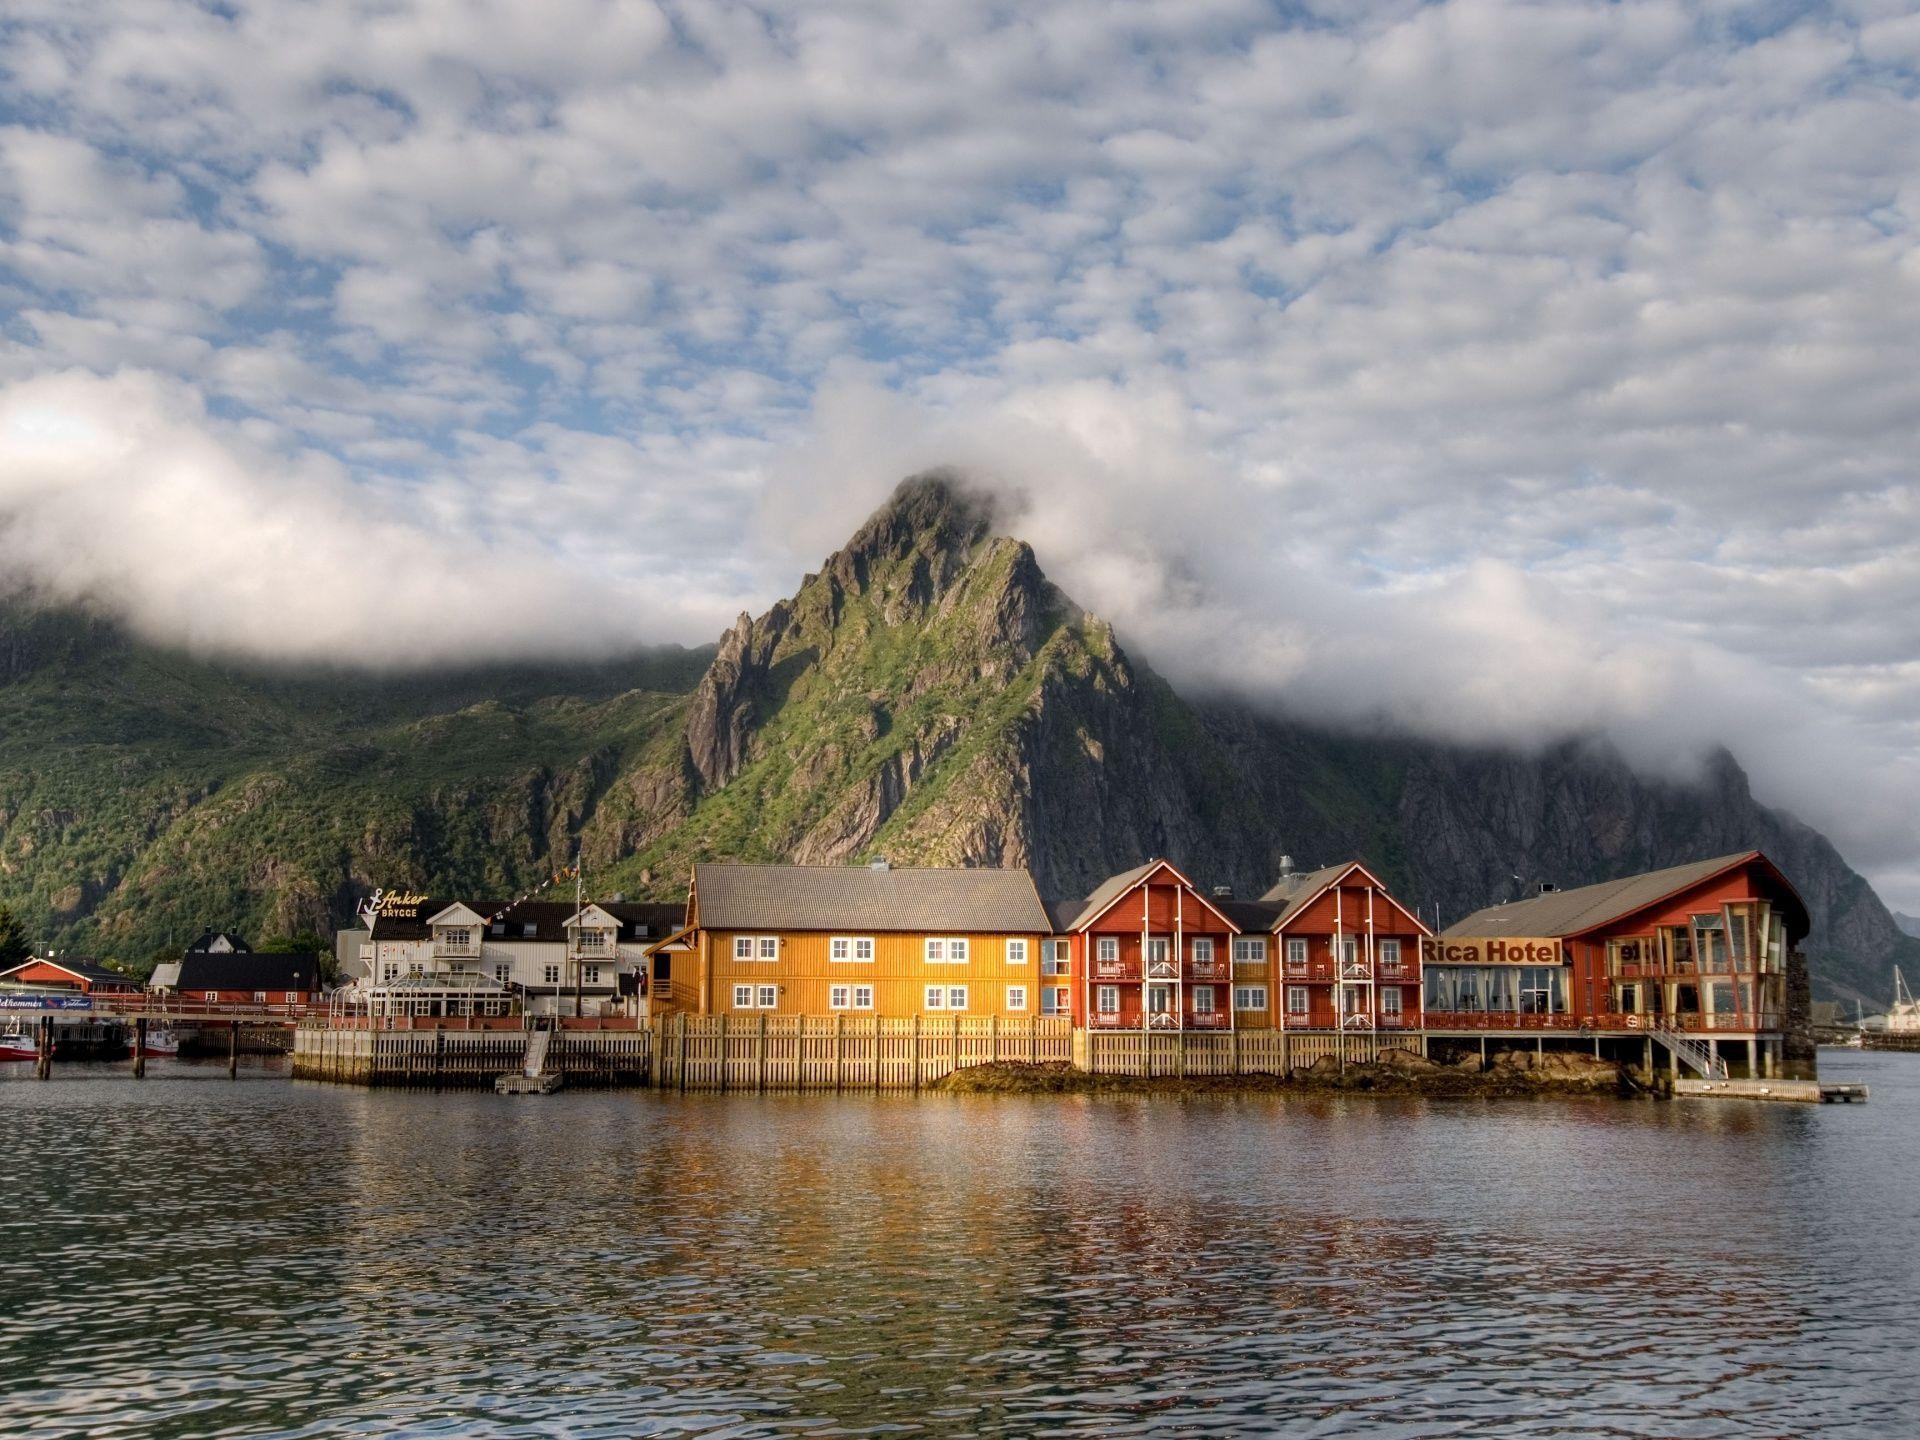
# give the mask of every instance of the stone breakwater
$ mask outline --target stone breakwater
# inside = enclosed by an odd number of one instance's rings
[[[935,1091],[1004,1094],[1361,1092],[1449,1097],[1529,1097],[1549,1095],[1643,1095],[1650,1092],[1630,1068],[1584,1055],[1520,1050],[1497,1051],[1484,1066],[1477,1053],[1452,1064],[1436,1062],[1407,1051],[1390,1050],[1375,1063],[1342,1065],[1332,1056],[1282,1074],[1247,1074],[1235,1076],[1147,1077],[1088,1073],[1063,1064],[994,1063],[959,1069],[928,1086]]]

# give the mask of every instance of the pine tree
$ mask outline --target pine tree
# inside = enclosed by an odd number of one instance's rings
[[[27,941],[25,929],[9,908],[0,904],[0,969],[10,968],[32,957],[32,949]]]

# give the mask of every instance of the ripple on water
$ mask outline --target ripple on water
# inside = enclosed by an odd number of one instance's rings
[[[53,1436],[568,1435],[1189,1434],[1643,1436],[1905,1435],[1920,1389],[1911,1352],[1920,1251],[1920,1057],[1844,1057],[1830,1065],[1876,1087],[1865,1110],[1591,1103],[1495,1105],[1272,1097],[1205,1100],[567,1095],[509,1105],[490,1096],[372,1093],[279,1082],[207,1085],[208,1072],[156,1062],[147,1083],[74,1065],[52,1084],[0,1080],[11,1157],[0,1231],[12,1305],[0,1322],[0,1433]]]

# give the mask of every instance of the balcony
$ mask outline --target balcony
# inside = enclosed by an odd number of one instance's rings
[[[1388,1030],[1415,1030],[1420,1028],[1420,1023],[1417,1015],[1410,1015],[1404,1012],[1397,1013],[1383,1013],[1377,1017],[1378,1028]]]
[[[1340,968],[1340,978],[1344,981],[1369,981],[1373,978],[1370,964],[1364,960],[1356,960],[1343,963]]]
[[[1090,1017],[1090,1028],[1102,1030],[1138,1029],[1138,1019],[1130,1019],[1118,1013],[1097,1012]]]
[[[1219,1031],[1231,1028],[1231,1016],[1226,1012],[1196,1012],[1186,1017],[1185,1028],[1198,1031]]]
[[[1093,975],[1097,981],[1121,981],[1136,982],[1140,980],[1140,970],[1137,963],[1125,961],[1104,961],[1095,963]]]
[[[1218,961],[1190,961],[1187,970],[1188,980],[1209,981],[1223,981],[1229,978],[1230,971],[1228,966]]]
[[[460,940],[440,939],[436,938],[432,947],[432,953],[435,959],[477,959],[481,957],[481,943],[478,939]]]
[[[1147,967],[1148,978],[1171,981],[1179,978],[1178,965],[1171,959],[1157,959],[1150,962]]]

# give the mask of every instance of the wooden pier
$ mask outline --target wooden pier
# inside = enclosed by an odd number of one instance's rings
[[[1864,1083],[1782,1079],[1745,1079],[1711,1080],[1682,1078],[1673,1082],[1673,1093],[1676,1098],[1715,1098],[1815,1104],[1844,1103],[1865,1103],[1868,1099],[1868,1086]]]

